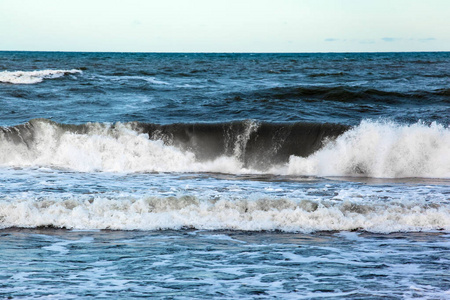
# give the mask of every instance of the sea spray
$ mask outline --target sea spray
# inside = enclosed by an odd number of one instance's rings
[[[450,128],[434,123],[427,125],[421,122],[410,125],[401,125],[390,122],[383,122],[363,121],[360,125],[348,131],[335,140],[330,142],[323,148],[312,155],[305,158],[294,156],[290,157],[288,165],[288,174],[326,176],[355,176],[393,178],[418,177],[450,178]]]

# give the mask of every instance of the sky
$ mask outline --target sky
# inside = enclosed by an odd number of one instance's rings
[[[424,51],[450,51],[450,0],[153,0],[0,0],[0,50],[49,51],[100,51],[123,52],[371,52]]]

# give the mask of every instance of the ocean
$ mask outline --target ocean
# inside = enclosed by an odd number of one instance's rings
[[[148,53],[0,52],[0,299],[87,299],[91,298],[224,299],[450,299],[450,53],[322,53],[318,54]]]

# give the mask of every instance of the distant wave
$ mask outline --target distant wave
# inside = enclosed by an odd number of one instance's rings
[[[348,201],[338,202],[279,199],[238,200],[234,199],[203,200],[187,195],[178,197],[150,197],[113,199],[105,197],[65,199],[17,199],[0,202],[0,229],[15,227],[25,228],[48,227],[76,229],[148,230],[181,229],[189,228],[215,230],[242,230],[246,231],[277,230],[292,232],[341,231],[362,230],[382,233],[438,230],[450,230],[450,209],[448,205],[428,204],[420,200],[414,201],[389,202],[376,201],[365,203],[357,203]]]
[[[42,82],[45,79],[50,79],[59,78],[65,75],[69,74],[73,74],[82,73],[82,70],[73,69],[71,70],[46,70],[24,71],[6,71],[0,72],[0,82],[14,84],[34,84]]]
[[[381,90],[373,88],[341,86],[289,86],[285,87],[278,87],[267,89],[258,90],[246,93],[237,93],[232,95],[237,99],[254,99],[255,101],[264,100],[295,100],[299,99],[306,100],[322,100],[342,102],[369,102],[396,103],[404,101],[424,101],[441,102],[450,103],[449,93],[447,89],[439,89],[428,91],[410,91],[406,92],[390,91]]]
[[[60,124],[44,119],[36,119],[22,125],[0,128],[0,167],[47,167],[67,169],[84,172],[104,171],[109,172],[212,172],[236,174],[250,173],[261,174],[332,176],[355,176],[385,178],[425,177],[434,178],[450,178],[450,128],[435,123],[428,125],[420,123],[405,125],[393,123],[364,121],[359,125],[352,128],[337,124],[296,123],[288,124],[263,123],[250,120],[230,123],[192,124],[176,124],[162,125],[136,122],[111,124],[89,123],[80,125]]]
[[[312,77],[312,78],[316,77],[320,77],[335,76],[342,76],[346,75],[342,72],[338,72],[334,73],[317,73],[309,74],[308,77]]]

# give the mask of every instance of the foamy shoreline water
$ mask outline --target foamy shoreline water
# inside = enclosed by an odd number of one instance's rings
[[[144,232],[140,231],[75,231],[47,229],[9,229],[0,231],[0,266],[9,266],[0,269],[1,283],[0,296],[45,298],[49,297],[68,298],[134,296],[169,297],[180,299],[200,298],[199,293],[204,297],[253,299],[257,297],[306,299],[319,296],[348,299],[393,297],[398,298],[420,297],[445,300],[449,294],[449,287],[446,280],[449,248],[448,235],[440,233],[398,233],[389,235],[352,232],[303,234],[295,233],[208,231],[200,230]],[[49,279],[49,273],[59,277],[55,280]]]
[[[294,201],[286,199],[224,200],[203,201],[194,197],[184,196],[164,198],[150,197],[138,199],[119,199],[97,198],[86,200],[51,200],[41,199],[17,200],[0,203],[0,228],[19,227],[25,228],[48,227],[75,229],[150,230],[183,229],[188,228],[216,230],[267,231],[278,230],[288,232],[347,231],[360,230],[379,233],[433,231],[439,230],[450,231],[450,209],[448,204],[429,204],[425,202],[409,201],[397,202],[393,201],[373,203],[364,201],[356,202],[346,201],[340,202],[302,200]]]

